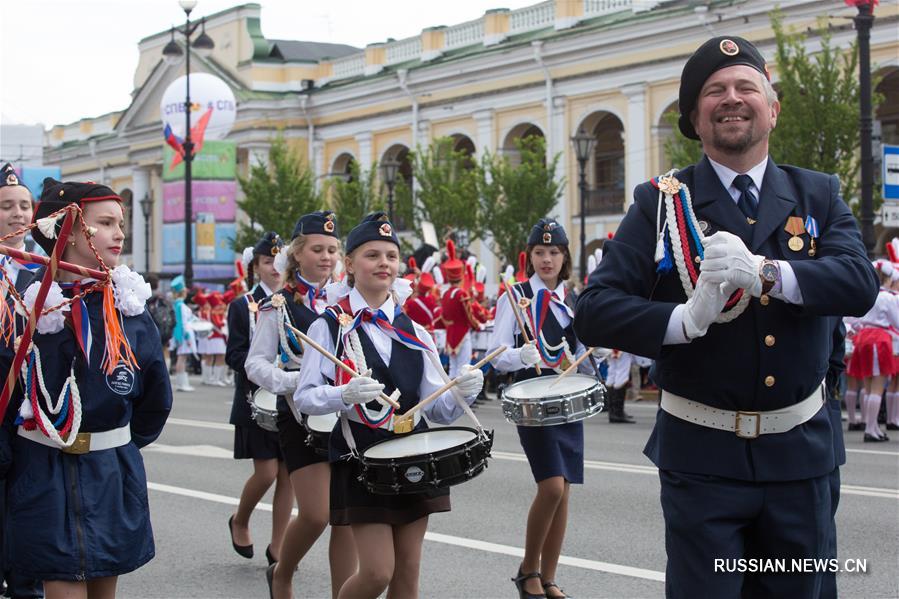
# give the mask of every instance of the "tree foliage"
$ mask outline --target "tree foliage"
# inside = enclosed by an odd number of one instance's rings
[[[520,160],[513,162],[510,157],[486,153],[481,162],[479,185],[483,230],[490,233],[493,239],[492,250],[495,255],[511,264],[516,264],[518,253],[525,248],[528,235],[535,222],[549,214],[563,193],[565,181],[556,179],[555,174],[561,154],[556,154],[548,165],[546,161],[546,145],[543,137],[534,136],[515,141]]]
[[[479,169],[468,154],[454,149],[454,140],[449,137],[435,139],[428,148],[413,153],[413,172],[419,188],[415,210],[416,222],[428,221],[433,224],[438,235],[444,237],[451,232],[463,232],[471,239],[479,236],[481,229],[478,194]]]
[[[386,195],[382,195],[377,176],[377,163],[373,163],[372,168],[363,172],[356,161],[351,161],[349,166],[350,172],[347,178],[336,177],[330,180],[328,184],[330,195],[330,207],[336,214],[340,234],[345,237],[348,232],[361,221],[366,214],[378,210],[386,210]]]
[[[279,135],[272,141],[267,164],[259,163],[251,165],[249,176],[245,178],[238,176],[238,180],[245,197],[236,203],[246,215],[249,222],[239,224],[235,238],[230,241],[233,249],[239,253],[244,247],[255,245],[263,231],[276,231],[284,240],[289,240],[296,222],[301,215],[321,209],[322,198],[315,188],[315,178],[308,165],[289,149],[283,136]]]

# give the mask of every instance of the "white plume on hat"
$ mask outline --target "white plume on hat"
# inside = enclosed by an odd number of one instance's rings
[[[504,270],[502,276],[502,280],[507,283],[514,282],[515,268],[510,264]]]
[[[288,258],[288,251],[279,251],[275,256],[273,262],[273,266],[276,270],[279,273],[283,276],[286,275]]]
[[[241,257],[241,261],[243,265],[245,271],[248,269],[249,265],[252,261],[254,256],[254,247],[246,247],[242,252]]]
[[[483,284],[486,280],[487,275],[487,271],[486,267],[482,264],[478,264],[476,268],[476,273],[475,277],[476,281]]]
[[[420,269],[422,273],[429,272],[435,267],[436,261],[435,255],[432,255],[425,259],[423,264]]]

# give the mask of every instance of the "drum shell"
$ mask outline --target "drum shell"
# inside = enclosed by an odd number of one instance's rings
[[[329,455],[329,447],[331,430],[325,431],[314,430],[310,425],[308,416],[304,415],[302,423],[307,432],[306,444],[313,449],[316,455],[327,458]]]
[[[588,418],[602,411],[605,405],[606,390],[603,384],[597,381],[597,385],[587,390],[573,393],[560,393],[556,395],[530,400],[506,398],[504,389],[502,401],[503,414],[508,421],[519,426],[554,426],[574,422]],[[514,383],[509,389],[520,383]]]
[[[278,432],[277,420],[278,416],[277,407],[275,402],[275,407],[272,409],[265,408],[257,404],[257,396],[261,393],[270,393],[261,388],[254,393],[253,398],[250,402],[251,417],[260,428],[272,432]]]
[[[367,458],[364,454],[360,456],[361,468],[360,479],[368,491],[374,494],[385,495],[410,494],[423,493],[433,489],[449,487],[469,480],[480,474],[486,468],[493,441],[493,431],[486,431],[487,439],[477,436],[464,444],[431,453],[394,458]],[[461,427],[442,427],[441,429],[474,430]],[[387,439],[371,445],[368,449],[375,446],[393,440]],[[430,432],[426,430],[412,435]]]

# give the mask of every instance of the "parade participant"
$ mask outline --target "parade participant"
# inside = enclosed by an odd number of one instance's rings
[[[375,442],[393,437],[394,408],[378,402],[379,393],[400,392],[398,400],[404,413],[444,384],[445,373],[440,370],[432,337],[403,313],[401,307],[409,292],[404,281],[396,279],[399,265],[399,241],[385,213],[370,214],[348,234],[345,261],[348,282],[328,289],[329,300],[338,300],[309,328],[309,337],[364,375],[349,380],[318,352],[306,353],[294,401],[300,411],[311,414],[340,413],[341,419],[330,435],[331,480],[331,525],[348,526],[354,535],[360,568],[340,589],[340,599],[376,598],[387,588],[387,597],[417,597],[422,546],[430,513],[449,511],[449,489],[438,489],[422,494],[377,495],[369,492],[360,480],[360,462],[347,456],[357,455]],[[417,416],[422,412],[430,421],[449,424],[463,414],[462,403],[472,404],[483,385],[483,372],[465,366],[456,389],[445,392],[415,415],[415,430],[426,430],[427,423]]]
[[[791,574],[714,569],[715,558],[825,558],[831,504],[828,486],[835,466],[832,425],[821,388],[831,352],[833,315],[863,315],[876,300],[877,278],[866,257],[853,214],[840,197],[837,177],[794,167],[776,165],[768,156],[768,138],[781,109],[761,55],[751,43],[739,37],[718,37],[703,44],[686,63],[680,83],[680,130],[688,137],[700,140],[705,156],[696,165],[637,186],[632,204],[580,299],[574,327],[583,343],[620,349],[655,359],[652,379],[662,388],[660,409],[645,453],[659,469],[667,549],[666,593],[669,597],[818,596],[821,573]]]
[[[339,258],[340,246],[336,215],[330,211],[318,211],[301,216],[296,224],[289,247],[277,253],[276,266],[284,261],[284,287],[261,305],[257,328],[245,365],[250,380],[278,396],[278,431],[281,448],[299,509],[299,515],[291,521],[286,530],[276,564],[269,567],[267,578],[272,597],[292,597],[292,576],[298,564],[311,548],[327,526],[330,468],[327,457],[319,455],[306,441],[307,432],[302,423],[303,414],[296,411],[292,398],[301,370],[308,357],[290,327],[305,331],[327,306],[322,287],[331,280]],[[332,592],[335,597],[346,579],[355,571],[356,565],[352,534],[344,527],[331,528],[329,552]]]
[[[852,376],[848,371],[844,371],[846,383],[843,398],[846,409],[848,422],[847,431],[865,431],[864,412],[864,402],[859,403],[859,393],[862,392],[862,401],[864,396],[862,381]],[[843,322],[846,333],[846,354],[844,360],[847,366],[854,352],[854,337],[859,327],[859,317],[843,317]]]
[[[854,338],[854,349],[847,371],[851,377],[861,380],[864,396],[861,403],[866,425],[864,436],[864,442],[882,442],[888,440],[888,436],[879,428],[878,419],[885,384],[888,378],[899,373],[899,365],[893,357],[893,344],[889,329],[899,329],[899,297],[892,294],[888,288],[893,270],[891,263],[887,261],[879,261],[874,263],[881,280],[881,288],[874,305],[859,321],[859,329]]]
[[[201,381],[203,385],[211,386],[214,385],[213,379],[212,360],[209,350],[210,334],[196,335],[196,353],[200,361],[201,371]],[[212,320],[211,293],[207,293],[205,289],[200,288],[195,292],[190,300],[196,310],[195,314],[197,319],[212,324]]]
[[[171,408],[172,395],[158,331],[144,305],[151,291],[139,275],[118,264],[124,238],[122,199],[106,186],[93,183],[60,182],[47,177],[36,213],[33,239],[51,256],[66,213],[58,218],[49,216],[73,203],[83,209],[66,243],[55,250],[62,261],[94,269],[112,269],[108,284],[60,269],[49,291],[11,406],[17,428],[11,440],[13,456],[9,479],[7,544],[14,549],[9,556],[13,570],[44,582],[46,597],[115,597],[118,576],[133,571],[152,559],[155,552],[147,498],[147,483],[140,449],[157,439]],[[34,281],[24,294],[24,308],[32,310],[40,283]],[[7,362],[0,370],[7,373],[11,365]]]
[[[18,233],[31,222],[33,214],[33,200],[30,192],[18,178],[11,164],[7,163],[0,169],[0,240],[0,245],[25,251],[25,233]],[[0,280],[0,302],[6,303],[7,314],[17,322],[8,340],[10,352],[13,348],[12,343],[22,330],[25,322],[20,318],[16,318],[12,298],[3,283],[11,284],[20,294],[32,280],[34,267],[8,256],[0,255],[0,267],[4,272]],[[10,595],[14,597],[43,597],[43,592],[40,583],[29,579],[23,579],[18,573],[7,570],[5,556],[0,555],[0,590],[4,589],[4,579]],[[0,475],[0,544],[2,542],[5,519],[5,482]],[[0,545],[0,554],[5,552]]]
[[[533,226],[528,238],[526,252],[528,280],[511,286],[512,297],[504,293],[498,300],[493,335],[488,345],[488,353],[501,345],[519,348],[505,352],[492,361],[497,371],[514,373],[515,382],[538,377],[535,365],[541,366],[543,375],[554,375],[586,350],[576,339],[572,327],[573,303],[564,283],[571,275],[572,263],[565,229],[553,219],[542,219]],[[513,581],[522,598],[567,596],[554,581],[567,523],[570,484],[583,484],[584,454],[583,421],[554,426],[518,426],[517,431],[537,485],[537,492],[528,513],[524,558]],[[521,305],[527,332],[519,331],[512,302]],[[525,334],[537,342],[524,343]],[[582,370],[589,372],[586,362]]]
[[[446,352],[449,357],[449,377],[454,378],[460,373],[463,366],[470,364],[472,355],[471,332],[480,330],[481,325],[472,311],[470,294],[461,287],[465,270],[465,263],[457,258],[455,245],[452,240],[446,240],[447,258],[441,266],[446,280],[450,285],[441,297],[441,318],[446,330]]]
[[[208,360],[209,384],[215,386],[229,386],[225,379],[227,367],[225,361],[225,356],[227,348],[227,340],[228,330],[226,325],[227,319],[227,305],[223,293],[216,291],[208,295],[209,321],[213,324],[213,329],[207,338],[206,353]]]
[[[228,337],[225,361],[236,372],[236,383],[229,422],[235,426],[234,459],[253,459],[253,473],[244,484],[236,513],[229,522],[232,546],[240,556],[253,558],[253,549],[249,539],[249,520],[256,506],[271,486],[275,484],[272,514],[271,542],[265,552],[270,565],[276,561],[293,505],[293,498],[277,432],[265,430],[254,421],[250,407],[252,397],[258,386],[248,380],[244,367],[252,339],[255,335],[259,304],[281,288],[282,276],[274,267],[274,259],[284,245],[276,232],[268,232],[251,248],[247,248],[251,257],[247,267],[249,285],[253,291],[230,302],[228,313]],[[254,279],[258,276],[259,282],[253,287]],[[246,537],[237,542],[236,536]]]
[[[197,354],[197,336],[191,327],[191,323],[198,320],[186,301],[187,291],[183,275],[178,275],[171,280],[171,289],[174,300],[173,308],[175,317],[175,325],[172,338],[172,345],[176,352],[175,377],[175,387],[176,391],[191,392],[195,390],[190,384],[188,374],[186,369],[188,356]]]

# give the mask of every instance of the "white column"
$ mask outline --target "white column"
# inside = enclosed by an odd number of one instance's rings
[[[316,176],[316,188],[321,191],[321,183],[323,179],[329,175],[329,168],[324,163],[325,156],[324,147],[324,142],[320,140],[314,140],[312,144],[314,151],[314,172]]]
[[[361,172],[366,172],[370,170],[373,161],[372,150],[372,136],[371,132],[365,132],[356,135],[355,138],[357,142],[359,150],[358,161],[359,167]]]
[[[567,109],[567,98],[563,96],[553,98],[553,107],[550,128],[551,132],[549,154],[550,158],[561,152],[561,156],[555,174],[556,180],[565,177],[567,167],[569,163],[571,146],[568,133],[565,127],[565,116]],[[573,230],[569,219],[569,192],[565,192],[558,201],[554,209],[555,215],[558,221],[564,224],[568,232]],[[570,190],[572,185],[565,186]],[[575,184],[574,189],[578,189]]]
[[[628,100],[627,114],[625,128],[625,210],[633,202],[633,189],[652,174],[647,172],[648,165],[652,163],[648,160],[646,142],[646,83],[627,85],[622,91]]]
[[[476,124],[476,157],[480,160],[487,151],[494,153],[493,141],[495,121],[493,110],[482,110],[473,114]],[[479,260],[487,270],[487,278],[485,284],[485,293],[488,297],[497,295],[498,290],[497,280],[498,268],[496,259],[490,248],[492,241],[492,236],[488,233],[480,243]]]
[[[132,261],[137,271],[146,272],[150,270],[150,266],[145,259],[147,244],[145,221],[140,201],[151,194],[148,169],[134,168],[132,172],[132,229],[131,233],[132,245]],[[151,218],[151,234],[155,228]],[[162,198],[156,198],[159,202]]]

